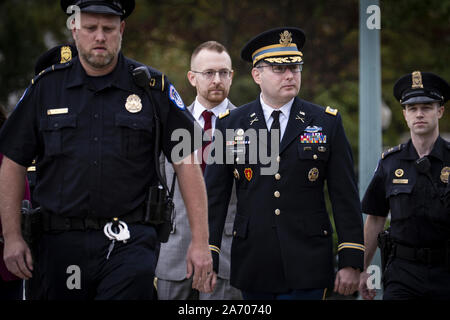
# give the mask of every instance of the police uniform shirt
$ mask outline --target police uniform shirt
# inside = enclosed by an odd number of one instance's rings
[[[444,206],[445,191],[448,186],[448,172],[450,172],[450,143],[438,136],[431,152],[427,157],[431,163],[430,177],[418,170],[415,163],[419,157],[411,141],[393,148],[384,153],[380,161],[362,202],[363,212],[372,215],[386,217],[390,210],[391,216],[391,233],[394,240],[410,247],[440,247],[445,245],[445,241],[450,239],[450,210]]]
[[[148,186],[156,184],[157,179],[154,168],[155,127],[152,103],[143,89],[134,83],[131,71],[142,64],[125,57],[120,53],[117,66],[112,73],[104,78],[90,81],[77,57],[65,64],[53,66],[34,79],[0,133],[0,149],[3,154],[24,167],[28,167],[36,156],[37,163],[37,183],[35,191],[36,199],[44,210],[52,214],[60,214],[69,217],[89,217],[108,218],[127,214],[143,205]],[[192,116],[187,110],[175,89],[161,73],[149,67],[152,77],[152,91],[161,123],[161,143],[164,154],[171,160],[171,151],[178,141],[171,141],[171,133],[178,128],[184,128],[193,138],[193,132],[199,128]],[[195,148],[189,143],[184,157]]]
[[[280,127],[280,141],[282,140],[284,132],[285,132],[290,113],[291,108],[294,100],[294,98],[280,108],[279,109],[275,109],[267,105],[263,100],[262,95],[260,97],[260,101],[263,111],[264,117],[266,122],[267,128],[271,128],[273,121],[272,112],[276,110],[281,112],[279,117]]]

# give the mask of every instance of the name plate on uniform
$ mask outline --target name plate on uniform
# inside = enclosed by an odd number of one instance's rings
[[[47,111],[47,115],[51,115],[66,114],[68,113],[68,108],[61,108],[57,109],[48,109]]]
[[[393,179],[392,183],[393,182],[395,184],[408,184],[408,179]]]

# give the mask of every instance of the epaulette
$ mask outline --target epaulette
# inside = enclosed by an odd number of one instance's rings
[[[403,148],[403,144],[400,144],[396,146],[390,148],[384,152],[382,154],[381,158],[383,159],[385,158],[389,155],[399,151]]]
[[[72,65],[72,61],[69,61],[69,62],[61,64],[55,64],[43,70],[31,80],[31,85],[34,85],[40,79],[45,75],[57,70],[59,70],[67,68]]]
[[[230,110],[228,109],[224,112],[219,114],[219,119],[225,118],[226,117],[230,114]]]
[[[336,116],[338,112],[338,110],[336,109],[334,109],[329,106],[327,106],[325,112],[334,116]]]

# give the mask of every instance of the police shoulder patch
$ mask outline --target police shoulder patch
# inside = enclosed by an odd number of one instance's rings
[[[338,112],[338,110],[336,109],[334,109],[329,106],[327,106],[325,112],[334,116],[336,116]]]
[[[381,158],[384,159],[388,156],[394,153],[399,151],[403,148],[403,144],[399,144],[399,145],[389,148],[389,149],[382,153]]]
[[[72,65],[72,61],[67,62],[62,64],[55,64],[43,70],[31,80],[31,85],[33,85],[37,83],[42,77],[52,72],[70,67]]]
[[[172,84],[169,84],[169,98],[179,109],[184,110],[186,109],[183,101],[181,97],[175,88]]]

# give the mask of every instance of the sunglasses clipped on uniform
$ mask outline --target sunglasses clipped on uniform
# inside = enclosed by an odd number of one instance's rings
[[[223,69],[219,70],[211,70],[199,71],[195,71],[191,70],[191,72],[199,74],[201,74],[203,78],[210,81],[211,80],[215,77],[216,74],[218,74],[220,79],[223,80],[229,79],[231,76],[233,72],[233,70]]]
[[[271,67],[273,72],[282,74],[283,73],[288,69],[293,73],[298,73],[302,71],[302,69],[303,65],[299,64],[296,64],[292,65],[263,65],[255,67],[258,68]]]

